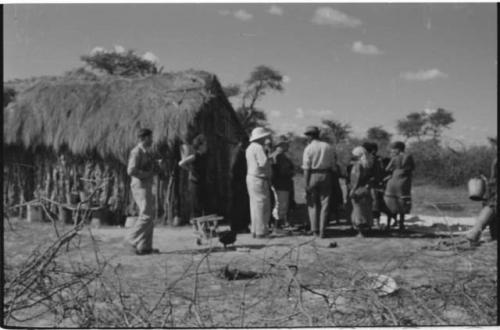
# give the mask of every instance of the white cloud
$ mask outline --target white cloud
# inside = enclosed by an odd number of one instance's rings
[[[223,16],[227,16],[231,14],[232,13],[228,10],[219,10],[218,13]]]
[[[437,109],[430,108],[426,108],[424,111],[425,114],[429,115],[433,114],[437,112]]]
[[[253,15],[242,9],[238,10],[233,13],[234,17],[240,20],[245,21],[251,20],[253,17]]]
[[[153,63],[157,64],[159,63],[159,59],[154,53],[150,52],[146,52],[146,53],[142,55],[142,57],[143,59]]]
[[[352,51],[356,53],[368,55],[378,55],[383,53],[374,45],[366,44],[360,41],[355,41],[352,46]]]
[[[320,25],[330,25],[336,27],[348,27],[353,28],[362,25],[362,21],[354,17],[352,17],[342,12],[337,10],[330,7],[319,7],[316,11],[312,20],[313,23]]]
[[[124,47],[120,45],[114,45],[114,52],[120,54],[124,54],[126,51]]]
[[[435,79],[440,78],[446,78],[448,75],[442,72],[438,69],[434,68],[435,69],[426,70],[422,70],[415,72],[407,72],[401,73],[401,78],[411,81],[423,81]]]
[[[282,16],[283,14],[283,8],[276,5],[273,5],[269,8],[268,13],[275,15]]]
[[[90,51],[90,55],[95,55],[99,53],[105,53],[107,52],[105,48],[98,46],[96,47],[95,47]]]
[[[291,82],[291,78],[289,76],[285,75],[284,75],[282,79],[283,83],[287,84]]]
[[[298,119],[303,119],[305,116],[304,110],[302,108],[298,108],[297,107],[296,112],[295,118]]]
[[[319,111],[315,111],[314,114],[321,117],[324,116],[330,116],[334,115],[334,114],[333,110],[317,110]]]

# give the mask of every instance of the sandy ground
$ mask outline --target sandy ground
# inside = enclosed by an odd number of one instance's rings
[[[404,234],[394,230],[389,233],[376,230],[370,237],[358,238],[347,223],[329,225],[326,239],[315,238],[298,232],[261,239],[253,239],[250,234],[238,234],[235,244],[225,249],[216,237],[200,245],[196,245],[194,232],[190,226],[176,227],[156,226],[154,232],[154,247],[160,249],[160,254],[137,256],[123,248],[123,238],[129,229],[115,226],[87,227],[81,231],[79,249],[68,253],[68,260],[79,260],[81,251],[90,263],[95,248],[118,270],[125,283],[138,294],[146,295],[154,301],[165,284],[176,283],[177,296],[172,301],[177,307],[176,324],[185,327],[198,327],[192,316],[187,319],[188,301],[181,297],[191,297],[195,279],[200,285],[200,308],[207,312],[206,326],[285,327],[307,326],[308,322],[296,307],[295,296],[286,295],[287,274],[282,265],[294,264],[297,268],[300,281],[309,288],[333,294],[332,287],[356,288],[356,279],[367,274],[383,275],[393,279],[399,288],[406,288],[397,299],[387,300],[387,304],[394,304],[394,311],[399,321],[410,318],[413,325],[440,324],[477,324],[477,314],[457,312],[468,308],[465,303],[450,303],[439,310],[440,323],[425,313],[426,309],[397,309],[407,304],[404,292],[430,287],[440,287],[450,282],[450,274],[458,278],[467,278],[480,271],[489,276],[496,271],[496,242],[489,242],[487,230],[483,236],[483,244],[475,250],[461,250],[458,243],[451,247],[445,243],[451,240],[460,241],[460,235],[473,224],[474,218],[456,218],[419,215],[408,217],[406,223],[408,231]],[[21,264],[32,249],[42,242],[47,242],[54,236],[52,226],[47,223],[28,223],[24,220],[11,220],[12,229],[4,223],[4,254],[7,267]],[[303,296],[305,307],[313,314],[316,326],[340,326],[384,324],[391,325],[388,321],[364,319],[368,309],[354,310],[353,306],[362,305],[365,298],[358,296],[344,297],[353,300],[348,304],[338,302],[336,319],[324,319],[321,299],[309,293]],[[228,281],[218,277],[219,270],[227,266],[247,271],[268,272],[272,264],[278,265],[271,275],[261,280],[241,281]],[[248,308],[243,322],[238,314],[242,291],[246,292]],[[53,326],[49,318],[31,322],[32,326]],[[432,307],[435,303],[429,292],[420,298]],[[67,225],[59,228],[63,232],[72,228]],[[489,319],[483,315],[483,324]],[[221,225],[220,230],[229,229]],[[482,305],[481,299],[476,304]]]

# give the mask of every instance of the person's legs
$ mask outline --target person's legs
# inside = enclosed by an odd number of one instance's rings
[[[268,235],[268,223],[271,215],[270,200],[270,189],[266,180],[259,178],[248,176],[247,178],[248,190],[250,198],[250,203],[252,226],[252,234],[260,236]]]
[[[330,210],[330,206],[332,190],[331,179],[327,176],[326,180],[322,182],[319,186],[320,211],[319,220],[319,233],[320,237],[325,237],[325,229],[328,224],[328,219]]]
[[[480,212],[472,229],[467,232],[464,236],[470,241],[476,243],[479,241],[482,231],[486,227],[490,221],[494,221],[495,214],[495,210],[489,206],[484,206]]]
[[[134,225],[131,229],[126,238],[127,243],[133,246],[137,252],[149,251],[152,250],[152,240],[154,224],[153,221],[154,208],[152,204],[154,203],[152,192],[148,190],[148,187],[143,187],[138,184],[131,186],[132,195],[139,209],[139,215]]]
[[[399,229],[400,231],[404,231],[405,229],[405,223],[404,225],[405,217],[405,213],[400,213],[399,216]]]
[[[283,227],[288,221],[288,215],[289,195],[289,191],[283,190],[274,190],[275,192],[276,205],[274,213],[274,215],[277,220],[277,222],[276,227],[279,228]]]
[[[256,195],[254,180],[256,178],[249,176],[248,175],[246,179],[247,183],[248,195],[249,195],[250,209],[251,226],[250,230],[253,236],[257,235],[256,234],[256,222],[258,212],[258,208],[256,199],[255,195]]]

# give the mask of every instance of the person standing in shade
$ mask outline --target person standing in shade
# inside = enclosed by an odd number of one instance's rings
[[[385,173],[383,163],[381,157],[377,155],[378,147],[376,143],[372,142],[366,142],[361,146],[372,156],[372,180],[371,185],[372,207],[373,217],[375,221],[375,226],[380,228],[380,222],[381,212],[383,208],[384,204],[383,197],[383,187],[384,185],[383,180],[385,176],[384,173]]]
[[[271,175],[271,163],[266,154],[264,149],[264,145],[266,138],[270,137],[270,132],[262,127],[257,127],[252,130],[250,138],[250,144],[246,150],[247,170],[247,174],[246,181],[250,204],[251,226],[251,233],[254,238],[265,238],[268,234],[268,225],[270,220],[271,214],[270,181]]]
[[[308,144],[304,150],[302,167],[304,171],[306,198],[308,209],[310,225],[310,232],[307,234],[313,234],[321,238],[325,238],[325,229],[328,219],[330,204],[330,198],[332,187],[332,171],[336,171],[336,161],[335,152],[332,146],[325,142],[319,140],[319,131],[318,127],[312,126],[306,129],[304,133],[308,139]]]
[[[207,197],[206,188],[207,149],[207,141],[205,135],[199,134],[193,139],[189,153],[179,162],[179,166],[189,171],[188,180],[188,189],[191,199],[190,217],[194,218],[202,216],[207,212],[206,197]]]
[[[391,175],[387,183],[384,195],[384,201],[391,214],[399,214],[399,230],[402,231],[405,229],[404,220],[405,214],[409,213],[411,209],[411,187],[412,173],[416,167],[412,156],[405,153],[405,143],[397,141],[390,145],[391,151],[391,159],[385,170],[391,173]]]
[[[275,229],[278,230],[285,226],[289,227],[288,217],[290,193],[293,189],[293,182],[294,168],[293,164],[286,154],[289,147],[289,141],[284,137],[280,137],[276,145],[276,148],[274,152],[271,156],[273,172],[272,179],[272,191],[274,195],[275,206],[272,212],[273,217],[276,219]]]
[[[158,249],[153,249],[153,236],[155,209],[155,201],[152,189],[154,176],[160,172],[160,168],[154,159],[153,153],[151,149],[152,145],[152,131],[144,128],[139,130],[138,135],[139,143],[131,151],[126,172],[131,176],[131,189],[133,198],[139,209],[139,215],[134,225],[131,229],[126,238],[126,243],[131,246],[134,252],[139,255],[158,253]]]
[[[246,184],[247,166],[245,152],[248,145],[248,139],[245,137],[243,141],[239,142],[231,152],[230,173],[230,189],[228,210],[231,230],[238,233],[250,233],[249,224],[250,226],[250,213],[249,198]]]
[[[368,229],[370,231],[373,222],[372,203],[373,167],[373,162],[371,154],[368,153],[365,148],[359,146],[353,149],[352,154],[355,157],[355,161],[352,167],[350,175],[350,190],[349,194],[352,205],[351,219],[353,227],[358,231],[358,237],[363,237]]]

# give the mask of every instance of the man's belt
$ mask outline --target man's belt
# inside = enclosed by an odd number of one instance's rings
[[[330,169],[310,169],[309,172],[312,173],[330,173],[333,171]]]

